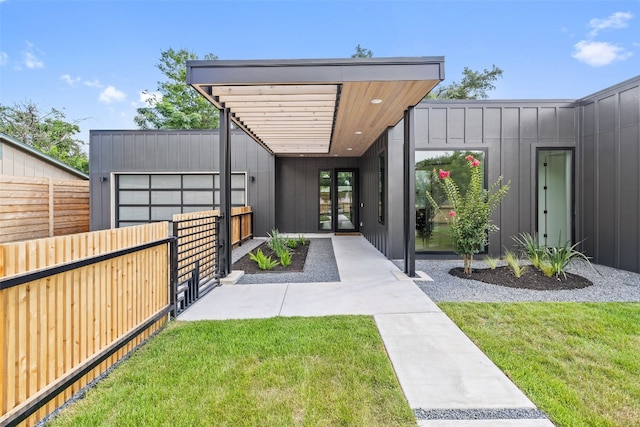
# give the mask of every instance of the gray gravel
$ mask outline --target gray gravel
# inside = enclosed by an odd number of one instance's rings
[[[547,416],[541,411],[537,409],[527,408],[513,408],[471,409],[431,409],[427,410],[420,408],[414,410],[414,416],[419,420],[487,420],[508,419],[512,420],[531,419],[547,419]]]
[[[245,274],[236,284],[289,283],[337,282],[339,282],[340,278],[333,250],[332,242],[330,238],[316,238],[314,239],[309,239],[310,244],[303,272]],[[258,246],[266,240],[264,239],[254,239],[245,243],[233,251],[232,256],[232,262],[234,262]]]
[[[454,267],[461,267],[463,262],[459,259],[447,260],[416,260],[416,271],[422,271],[435,280],[431,281],[415,280],[420,289],[435,302],[516,302],[535,301],[558,302],[640,302],[640,274],[594,264],[593,269],[582,263],[575,264],[568,271],[590,279],[594,284],[583,289],[548,291],[517,289],[483,283],[478,281],[458,278],[452,276],[447,272]],[[474,267],[483,268],[488,267],[481,261],[474,261]],[[402,269],[403,263],[400,259],[393,262]]]

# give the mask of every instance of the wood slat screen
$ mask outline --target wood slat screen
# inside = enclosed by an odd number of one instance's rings
[[[0,176],[0,243],[3,243],[57,236],[89,231],[89,182],[80,180],[63,180],[47,178]]]

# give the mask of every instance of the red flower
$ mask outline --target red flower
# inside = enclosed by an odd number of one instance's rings
[[[476,167],[480,166],[480,161],[476,159],[475,158],[471,164],[471,167]]]
[[[470,162],[474,161],[474,157],[471,155],[467,155],[465,158],[466,161]]]
[[[456,214],[456,212],[452,210],[450,212],[449,210],[449,215],[450,217],[454,217]]]
[[[450,171],[445,171],[441,169],[439,171],[439,178],[442,179],[450,177]]]

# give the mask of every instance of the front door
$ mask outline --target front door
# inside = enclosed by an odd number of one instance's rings
[[[319,229],[325,231],[350,232],[358,230],[358,205],[357,182],[357,169],[338,169],[332,170],[328,169],[319,171]]]
[[[537,232],[540,245],[549,246],[562,246],[568,241],[572,240],[573,224],[572,220],[573,202],[573,162],[572,157],[573,151],[569,149],[539,149],[537,153],[538,172],[537,177]]]

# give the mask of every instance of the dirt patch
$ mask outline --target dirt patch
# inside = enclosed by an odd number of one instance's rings
[[[242,270],[246,274],[275,273],[281,273],[300,272],[304,271],[304,267],[309,247],[312,243],[311,241],[304,245],[299,245],[294,249],[290,249],[292,262],[289,266],[285,267],[279,264],[270,270],[261,270],[256,262],[250,259],[249,253],[245,255],[232,265],[232,270]],[[272,260],[277,260],[279,259],[275,253],[270,249],[266,241],[250,252],[255,254],[260,249],[266,256],[270,256]]]
[[[568,290],[585,288],[593,284],[590,280],[575,274],[567,273],[566,278],[562,277],[559,281],[555,276],[547,277],[539,270],[528,266],[520,278],[515,277],[512,270],[507,266],[501,266],[494,269],[473,269],[471,275],[465,274],[462,267],[457,267],[450,270],[449,274],[459,278],[476,280],[486,283],[513,288],[537,290]]]

